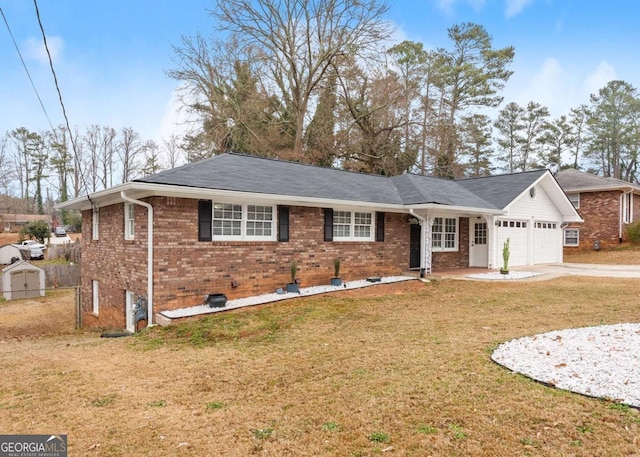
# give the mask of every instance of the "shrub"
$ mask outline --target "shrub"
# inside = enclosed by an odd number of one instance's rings
[[[635,244],[640,244],[640,222],[636,222],[627,226],[627,233],[629,241]]]
[[[50,235],[50,230],[49,225],[44,221],[39,220],[27,223],[20,231],[20,240],[24,240],[27,236],[30,239],[34,239],[41,243],[45,244],[45,238],[48,238]]]

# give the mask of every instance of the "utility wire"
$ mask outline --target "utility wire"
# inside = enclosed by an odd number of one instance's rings
[[[37,0],[34,0],[34,4],[39,25],[43,38],[45,48],[48,58],[56,89],[67,129],[73,150],[74,164],[77,170],[80,170],[80,166],[76,143],[70,125],[63,100],[50,52],[48,47],[45,30],[42,23],[38,6]],[[78,173],[78,175],[81,179],[84,188],[88,195],[88,189],[87,184],[82,173]],[[52,130],[55,136],[55,130],[52,126]]]
[[[42,101],[42,100],[33,80],[24,60],[19,48],[17,44],[4,12],[0,6],[0,13],[2,16],[7,29],[26,73],[34,91],[41,107],[50,126],[53,131],[54,129],[52,123]]]

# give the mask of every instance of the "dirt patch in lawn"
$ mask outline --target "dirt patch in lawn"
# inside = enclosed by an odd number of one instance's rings
[[[56,433],[69,435],[70,455],[109,456],[149,455],[160,456],[245,456],[249,455],[304,456],[440,455],[493,456],[637,455],[640,420],[637,410],[549,388],[506,370],[490,361],[491,350],[504,340],[558,329],[637,320],[640,286],[637,280],[570,277],[540,282],[499,283],[446,280],[423,284],[416,281],[293,300],[215,315],[180,325],[153,329],[133,338],[104,339],[92,334],[4,341],[0,346],[0,429],[4,433]]]

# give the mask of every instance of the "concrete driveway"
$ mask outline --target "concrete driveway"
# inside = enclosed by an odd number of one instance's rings
[[[569,276],[611,277],[616,278],[640,278],[640,265],[618,265],[596,264],[568,263],[563,263],[559,264],[532,265],[526,266],[512,267],[511,270],[533,272],[542,274],[530,279],[549,279],[550,277]]]
[[[63,237],[61,237],[51,236],[49,239],[49,243],[53,245],[59,245],[68,243],[72,243],[74,241],[67,235]]]

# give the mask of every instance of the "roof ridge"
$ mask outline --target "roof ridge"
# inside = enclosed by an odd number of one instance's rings
[[[266,160],[274,162],[308,167],[320,169],[366,176],[382,178],[392,178],[399,175],[388,176],[351,170],[348,170],[303,162],[299,162],[292,160],[282,159],[275,157],[268,157],[236,152],[232,151],[228,151],[218,155],[219,156],[227,155],[232,155],[256,159]]]
[[[549,170],[545,168],[530,170],[520,171],[515,172],[498,174],[485,176],[477,176],[473,177],[457,178],[452,181],[461,181],[466,181],[482,179],[491,178],[511,176],[515,175],[519,175],[529,173],[535,173],[549,171]]]

